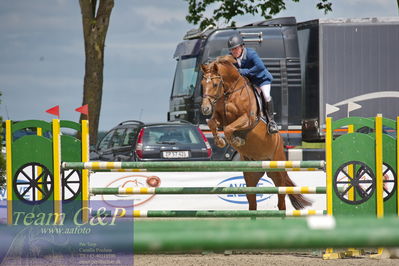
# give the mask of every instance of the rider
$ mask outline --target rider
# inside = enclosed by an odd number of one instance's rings
[[[232,56],[237,60],[237,64],[240,74],[248,78],[249,80],[258,91],[261,90],[266,104],[265,112],[268,120],[268,130],[270,134],[277,133],[278,131],[278,126],[274,120],[273,105],[272,99],[270,93],[271,88],[271,84],[273,77],[267,69],[258,55],[254,49],[244,47],[244,43],[243,39],[238,32],[229,38],[228,43],[228,47]]]

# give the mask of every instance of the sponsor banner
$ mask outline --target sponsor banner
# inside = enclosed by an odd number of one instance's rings
[[[242,173],[238,172],[170,172],[133,173],[112,172],[99,172],[90,174],[90,187],[120,187],[124,188],[129,187],[245,187],[245,182]],[[99,195],[91,196],[90,200],[103,201],[105,206],[126,208],[133,207],[137,210],[248,210],[248,204],[245,194],[201,195],[160,195],[152,194],[150,195]],[[290,178],[295,182],[297,186],[325,186],[325,173],[321,171],[317,172],[289,172]],[[258,210],[269,210],[278,209],[277,204],[277,194],[257,194]],[[326,198],[324,194],[313,195],[308,193],[305,196],[313,201],[313,205],[307,208],[323,210],[326,208]],[[265,175],[260,180],[258,186],[263,187],[274,186],[273,181]],[[294,210],[287,196],[286,197],[287,210]],[[111,205],[116,201],[121,205]],[[128,205],[134,200],[134,206]],[[122,200],[126,200],[126,205]]]

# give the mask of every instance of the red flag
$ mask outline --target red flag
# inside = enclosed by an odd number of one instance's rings
[[[52,115],[54,115],[58,117],[59,119],[60,115],[60,109],[58,104],[57,106],[55,106],[45,111],[48,113]]]
[[[79,112],[83,114],[88,115],[88,104],[87,104],[85,105],[84,105],[80,107],[75,109],[75,111]]]

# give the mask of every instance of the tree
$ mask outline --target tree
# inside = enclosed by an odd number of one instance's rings
[[[210,25],[216,26],[216,22],[217,22],[223,19],[226,24],[230,23],[230,26],[235,26],[234,17],[246,14],[253,14],[251,15],[259,14],[266,19],[268,19],[286,9],[285,4],[288,0],[184,0],[188,2],[188,14],[186,17],[187,21],[195,25],[199,24],[201,30]],[[326,13],[332,10],[331,8],[332,4],[327,0],[319,0],[315,7],[322,10]],[[205,16],[207,9],[213,9],[212,15],[209,17]],[[301,0],[290,0],[294,2],[298,2]]]
[[[83,96],[83,105],[88,104],[89,108],[89,115],[88,119],[90,123],[89,135],[91,143],[96,144],[97,142],[97,136],[101,106],[103,83],[104,49],[106,36],[109,24],[111,13],[114,6],[114,0],[79,0],[82,16],[83,29],[85,48],[85,58],[86,56]],[[82,114],[79,120],[87,119],[87,116]]]

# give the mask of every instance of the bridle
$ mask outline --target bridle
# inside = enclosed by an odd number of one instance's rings
[[[207,94],[203,94],[203,98],[208,100],[212,107],[213,108],[218,101],[223,97],[224,103],[223,113],[224,117],[224,121],[227,121],[226,101],[228,101],[228,98],[236,92],[240,91],[245,88],[248,94],[250,89],[246,81],[242,86],[237,86],[239,82],[242,77],[243,76],[239,75],[233,85],[229,87],[229,89],[225,92],[225,85],[222,76],[218,73],[212,76],[213,73],[209,73],[204,74],[204,79],[206,79],[206,83],[211,83],[215,79],[219,79],[219,84],[213,84],[214,87],[216,87],[216,91],[214,95]],[[252,113],[248,109],[248,117],[253,117]],[[250,121],[251,129],[256,123]],[[250,102],[249,105],[252,106],[251,97],[249,97]]]
[[[227,97],[237,91],[241,90],[243,87],[236,89],[234,88],[236,87],[238,82],[240,79],[240,77],[238,77],[234,84],[228,91],[224,92],[225,91],[225,87],[223,79],[221,75],[216,75],[214,76],[210,76],[206,77],[206,83],[208,83],[212,82],[213,79],[220,79],[219,84],[218,82],[217,89],[215,95],[205,94],[204,93],[203,98],[207,98],[212,105],[213,105],[223,96]],[[222,89],[222,90],[219,89],[223,88]]]
[[[224,88],[224,84],[222,76],[218,75],[214,75],[216,76],[211,76],[205,77],[206,79],[206,83],[211,83],[213,79],[219,79],[219,83],[217,84],[216,93],[213,95],[208,94],[204,94],[203,97],[204,98],[208,99],[212,106],[213,106],[217,103],[216,102],[220,100],[223,95]],[[214,86],[215,88],[215,85]]]

